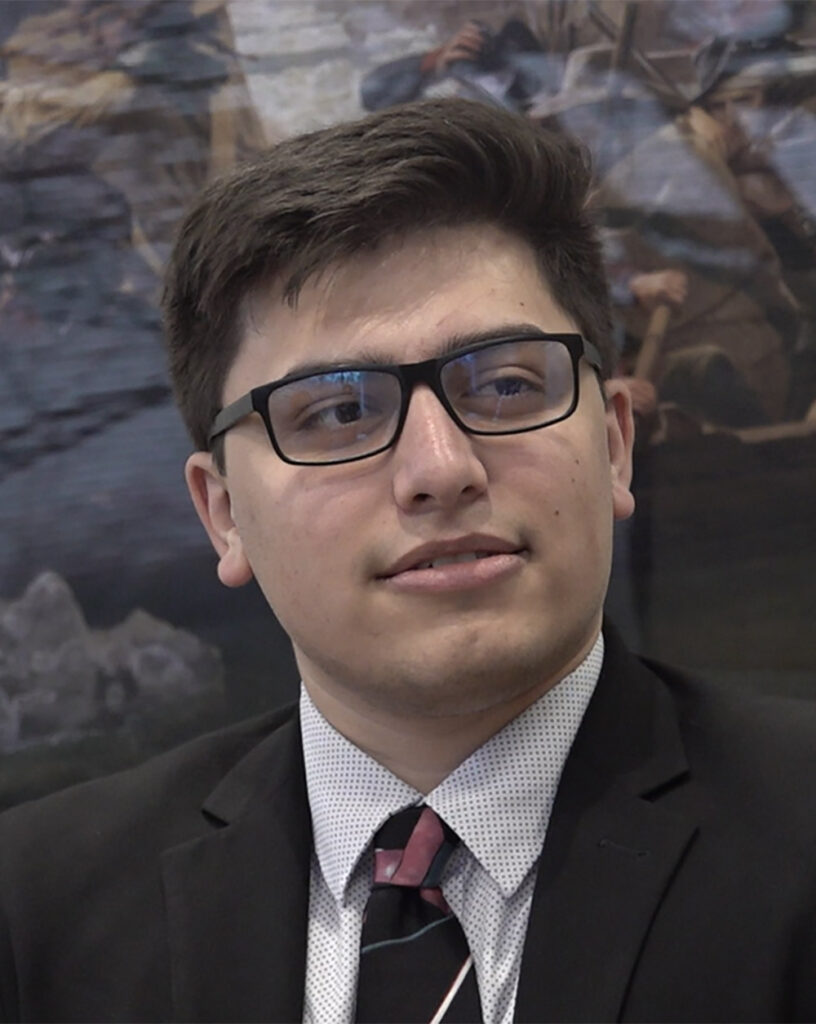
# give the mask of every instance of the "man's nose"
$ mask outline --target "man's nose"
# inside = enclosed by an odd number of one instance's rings
[[[394,494],[397,505],[407,511],[441,509],[450,510],[461,504],[473,502],[487,490],[487,471],[475,450],[471,438],[451,418],[437,397],[426,385],[418,385],[413,391],[402,432],[394,450]]]

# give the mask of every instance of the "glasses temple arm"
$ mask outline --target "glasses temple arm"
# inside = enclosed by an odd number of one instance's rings
[[[224,408],[218,413],[213,421],[208,438],[211,445],[215,438],[224,433],[241,420],[254,411],[253,394],[250,392]]]

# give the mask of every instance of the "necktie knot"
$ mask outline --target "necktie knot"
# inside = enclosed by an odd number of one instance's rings
[[[443,870],[458,841],[456,834],[436,814],[429,806],[407,808],[388,819],[375,836],[374,885],[397,885],[426,889],[439,887]]]

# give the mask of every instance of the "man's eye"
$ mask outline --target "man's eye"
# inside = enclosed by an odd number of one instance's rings
[[[504,398],[527,393],[532,390],[540,391],[542,386],[541,382],[535,382],[519,376],[510,376],[506,377],[499,377],[481,384],[473,390],[477,394],[494,395]]]
[[[359,422],[364,417],[364,411],[359,400],[345,400],[326,404],[316,409],[309,411],[301,417],[297,426],[301,430],[326,430],[337,429],[350,424]]]
[[[475,381],[471,389],[472,396],[479,398],[496,398],[505,399],[539,394],[545,390],[545,381],[540,376],[527,373],[512,372]]]

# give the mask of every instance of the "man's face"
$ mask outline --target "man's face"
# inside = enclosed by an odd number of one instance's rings
[[[558,679],[584,656],[597,634],[610,565],[613,518],[630,514],[631,418],[626,391],[613,383],[606,409],[592,370],[582,363],[579,407],[571,417],[550,427],[518,435],[481,437],[463,434],[424,384],[414,390],[402,434],[394,448],[362,461],[334,466],[293,466],[277,458],[259,416],[250,416],[226,435],[226,476],[221,478],[204,452],[191,457],[187,474],[193,497],[220,557],[219,576],[226,585],[241,585],[254,575],[291,640],[306,684],[358,709],[436,716],[484,710]],[[305,287],[294,310],[272,288],[248,304],[243,342],[225,384],[224,404],[305,364],[378,356],[393,363],[421,361],[439,354],[453,337],[489,331],[499,335],[523,324],[553,332],[575,332],[576,324],[552,301],[528,245],[494,227],[426,230],[343,264]],[[465,552],[489,553],[479,560],[419,566]]]

